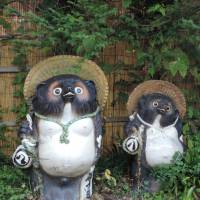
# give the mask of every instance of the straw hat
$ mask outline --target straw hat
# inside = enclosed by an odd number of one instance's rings
[[[160,93],[169,97],[172,99],[176,106],[179,111],[181,117],[183,118],[186,112],[186,101],[184,96],[178,87],[171,83],[167,81],[157,80],[148,80],[150,81],[146,81],[138,85],[132,92],[129,97],[127,104],[128,113],[131,115],[135,109],[137,105],[138,101],[142,95],[144,95],[152,93]]]
[[[95,82],[97,93],[97,97],[98,101],[102,108],[104,107],[107,99],[108,93],[108,83],[104,73],[103,72],[98,65],[91,61],[90,61],[78,56],[62,55],[61,56],[57,56],[51,57],[40,62],[33,67],[28,74],[25,81],[24,88],[24,96],[26,100],[27,100],[35,94],[35,90],[38,84],[54,76],[60,75],[63,74],[69,74],[76,75],[85,80],[92,80]]]

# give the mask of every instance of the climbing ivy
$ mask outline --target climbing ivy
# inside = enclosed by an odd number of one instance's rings
[[[8,17],[13,15],[21,18],[21,24],[15,34],[9,37],[6,41],[12,44],[15,55],[13,62],[14,65],[19,66],[23,71],[28,64],[28,54],[35,48],[48,55],[72,54],[79,55],[92,59],[98,56],[103,48],[112,42],[111,36],[114,32],[113,28],[107,23],[109,18],[110,18],[116,14],[116,9],[110,6],[104,1],[98,1],[80,0],[74,1],[66,0],[68,1],[60,0],[56,1],[50,0],[45,0],[37,6],[36,13],[30,12],[24,14],[13,8],[9,7],[9,3],[16,2],[24,3],[23,0],[14,1],[2,1],[0,5],[0,11]],[[17,121],[19,121],[25,117],[28,108],[23,98],[23,84],[25,79],[26,73],[18,73],[13,83],[16,87],[14,94],[15,97],[20,99],[21,103],[17,106],[13,107],[12,111],[17,113]],[[0,25],[10,30],[11,26],[4,18],[0,18]],[[30,27],[29,24],[33,24]]]
[[[30,12],[25,15],[7,7],[8,1],[3,0],[0,4],[0,8],[6,8],[8,15],[14,14],[23,18],[20,28],[17,30],[17,37],[13,37],[11,41],[13,45],[16,56],[13,63],[19,66],[27,66],[27,54],[34,48],[44,52],[49,55],[66,54],[74,54],[83,56],[90,59],[98,58],[103,48],[117,41],[123,41],[128,42],[130,48],[129,51],[134,49],[136,53],[136,64],[128,66],[131,82],[121,81],[117,84],[123,92],[123,87],[129,87],[133,82],[136,83],[152,78],[157,79],[167,79],[172,76],[179,77],[181,81],[189,79],[193,81],[198,87],[200,83],[200,6],[199,0],[168,0],[145,1],[137,0],[123,0],[122,4],[125,11],[116,19],[116,9],[110,7],[106,1],[94,0],[96,1],[82,0],[71,1],[69,0],[45,0],[38,6],[36,14]],[[200,114],[198,105],[199,101],[199,90],[184,90],[187,99],[188,107],[188,112],[184,124],[184,133],[188,149],[186,156],[183,160],[178,160],[176,167],[163,169],[158,170],[156,176],[173,187],[167,191],[165,189],[158,194],[153,195],[149,194],[144,194],[146,199],[165,199],[163,195],[168,195],[169,199],[173,199],[175,194],[176,198],[185,199],[198,199],[200,184],[198,179],[199,173],[199,134]],[[27,111],[27,106],[23,100],[22,88],[26,73],[21,73],[16,76],[14,83],[18,89],[14,95],[21,100],[21,104],[13,109],[18,115],[18,119],[23,118]],[[10,24],[4,19],[0,17],[0,24],[9,30]],[[117,67],[110,65],[103,65],[104,69],[109,72]],[[120,93],[119,97],[123,97],[115,101],[126,101],[127,97]],[[30,23],[35,26],[27,26]],[[121,62],[121,66],[125,65]],[[109,23],[113,21],[116,23]]]
[[[16,119],[17,123],[21,121],[23,119],[24,119],[28,111],[28,107],[23,97],[23,89],[24,83],[27,73],[25,72],[21,72],[16,75],[14,80],[13,81],[13,85],[15,85],[15,90],[13,95],[14,97],[19,99],[20,101],[19,105],[13,106],[12,111],[13,112],[17,113],[17,115]]]
[[[116,29],[116,36],[119,40],[126,41],[136,50],[136,58],[137,58],[135,66],[138,69],[145,69],[149,78],[163,78],[169,75],[174,76],[178,74],[184,79],[188,74],[192,74],[198,82],[200,79],[200,39],[199,35],[200,31],[200,19],[199,15],[200,9],[200,1],[189,1],[183,0],[167,1],[163,0],[159,1],[145,1],[133,0],[135,1],[125,0],[123,4],[126,10],[126,13],[120,16],[119,23]]]
[[[7,129],[5,124],[1,123],[0,124],[0,141],[5,141],[6,139],[5,133]],[[2,121],[2,115],[4,112],[2,107],[0,107],[0,121]],[[0,148],[0,161],[1,159],[1,158],[3,154],[2,150]],[[0,162],[1,164],[1,160]]]
[[[112,16],[116,13],[115,9],[111,7],[103,1],[77,0],[79,1],[58,1],[56,5],[53,1],[45,1],[37,7],[37,13],[30,12],[23,16],[26,20],[23,21],[19,29],[18,28],[18,33],[24,36],[23,39],[14,39],[15,44],[19,44],[23,47],[26,47],[26,50],[30,50],[30,47],[38,48],[41,51],[53,54],[74,54],[83,56],[89,58],[93,58],[99,55],[102,49],[110,43],[111,43],[110,37],[114,31],[107,23],[108,18]],[[27,23],[31,23],[33,28],[27,28]]]

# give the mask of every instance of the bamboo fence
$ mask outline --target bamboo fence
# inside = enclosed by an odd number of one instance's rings
[[[16,115],[12,112],[12,108],[21,102],[16,98],[12,96],[16,88],[12,83],[16,74],[17,70],[13,72],[14,67],[12,63],[15,53],[10,45],[1,44],[0,53],[0,70],[3,69],[5,71],[0,73],[0,92],[1,96],[0,101],[0,105],[4,112],[2,116],[2,121],[8,123],[8,129],[6,132],[6,140],[0,140],[0,147],[6,154],[11,155],[16,147],[17,143],[17,127],[15,123],[16,119]],[[109,84],[109,93],[108,100],[103,113],[104,122],[104,138],[103,142],[104,152],[108,152],[112,151],[113,146],[118,144],[123,137],[123,128],[125,120],[128,115],[126,109],[126,104],[117,101],[115,104],[118,93],[118,87],[116,86],[116,82],[122,80],[129,80],[128,70],[122,70],[108,74],[107,73],[107,77]],[[122,42],[119,42],[114,45],[108,47],[104,49],[102,53],[99,61],[105,63],[114,65],[120,62],[129,65],[134,64],[135,60],[134,52],[127,51],[128,45]],[[39,0],[37,1],[27,1],[30,3],[24,4],[16,3],[12,3],[10,6],[18,10],[19,12],[24,13],[28,11],[34,11]],[[0,26],[0,36],[6,36],[9,34],[13,34],[18,27],[22,19],[16,16],[12,16],[10,19],[6,19],[12,23],[12,28],[8,33],[4,28]],[[32,66],[47,56],[44,53],[33,50],[28,57],[28,66]],[[190,80],[184,83],[178,80],[177,85],[181,87],[188,88],[194,88]],[[111,4],[119,9],[119,14],[124,12],[121,5],[121,0],[117,1],[111,1]],[[131,88],[126,88],[125,92],[130,92],[134,88],[134,84]],[[12,68],[11,72],[8,71]]]

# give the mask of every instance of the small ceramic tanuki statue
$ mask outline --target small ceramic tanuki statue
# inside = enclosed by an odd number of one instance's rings
[[[102,126],[100,112],[100,108],[102,109],[105,104],[108,92],[108,86],[107,81],[103,72],[95,63],[76,56],[55,56],[39,63],[31,69],[26,79],[24,89],[24,95],[30,105],[30,112],[27,116],[27,120],[23,122],[19,130],[19,134],[22,144],[18,147],[13,155],[13,162],[18,167],[25,168],[32,167],[33,176],[31,182],[35,193],[39,192],[39,199],[44,200],[83,200],[90,199],[92,192],[92,181],[95,164],[99,157],[100,153],[102,134]]]
[[[132,177],[134,190],[142,190],[144,189],[150,192],[154,192],[159,190],[160,184],[157,180],[150,176],[150,170],[155,167],[165,164],[170,164],[173,160],[175,154],[182,154],[184,150],[184,146],[182,136],[182,126],[181,119],[185,115],[186,109],[186,104],[184,96],[176,86],[170,82],[158,80],[151,80],[142,83],[135,88],[130,95],[128,101],[127,106],[129,114],[129,122],[125,125],[126,138],[123,143],[123,149],[132,156],[131,167],[131,175]]]

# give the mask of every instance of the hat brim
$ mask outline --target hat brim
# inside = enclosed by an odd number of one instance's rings
[[[24,86],[24,96],[26,100],[27,100],[35,94],[35,90],[38,84],[54,76],[65,74],[69,74],[76,75],[85,80],[90,80],[94,81],[96,87],[97,93],[97,99],[102,109],[104,107],[107,99],[108,93],[108,83],[104,73],[99,66],[95,63],[91,61],[78,56],[64,55],[60,55],[62,56],[56,56],[48,58],[40,62],[33,67],[29,72],[26,78]]]
[[[167,96],[171,98],[175,104],[178,110],[181,117],[182,119],[185,115],[186,111],[186,102],[185,98],[183,94],[178,87],[171,83],[167,81],[159,80],[148,80],[150,81],[146,81],[138,85],[131,93],[128,100],[127,105],[127,109],[130,116],[136,108],[139,100],[143,95],[154,93],[159,93]]]

